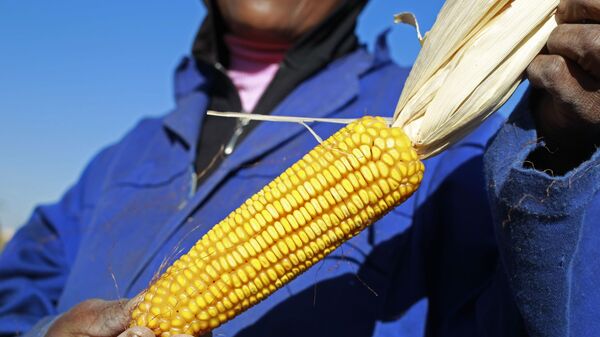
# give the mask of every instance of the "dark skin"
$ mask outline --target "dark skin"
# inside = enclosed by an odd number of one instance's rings
[[[560,175],[564,174],[590,158],[600,144],[600,23],[600,0],[562,0],[557,13],[559,25],[552,33],[547,44],[546,51],[535,59],[527,69],[527,75],[532,85],[539,90],[535,95],[532,108],[539,136],[546,144],[546,148],[537,151],[529,158],[537,170],[547,170],[549,174]]]
[[[137,303],[136,299],[129,301],[125,300],[115,301],[105,301],[96,299],[92,299],[83,302],[77,305],[61,316],[53,324],[47,332],[46,337],[65,337],[69,336],[76,337],[90,336],[99,337],[132,337],[136,336],[153,337],[154,335],[148,328],[137,327],[128,329],[130,313]]]
[[[600,26],[593,22],[600,22],[600,0],[562,0],[557,17],[561,24],[551,35],[547,48],[547,53],[538,56],[527,69],[527,74],[533,86],[540,90],[533,102],[533,112],[537,122],[538,132],[545,140],[552,153],[548,152],[533,158],[536,167],[553,168],[556,172],[568,170],[589,157],[590,151],[600,144],[600,33]],[[275,42],[292,42],[326,18],[342,0],[216,0],[231,32],[247,38]],[[89,300],[81,303],[63,315],[53,324],[48,332],[48,337],[134,337],[154,337],[149,329],[140,327],[128,328],[130,312],[135,305],[135,299],[131,301],[111,301]]]
[[[232,33],[243,38],[257,40],[263,42],[273,42],[292,43],[304,34],[324,20],[341,4],[344,0],[216,0],[217,5],[224,20]]]

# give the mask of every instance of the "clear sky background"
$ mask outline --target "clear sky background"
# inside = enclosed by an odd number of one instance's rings
[[[161,115],[173,108],[172,73],[180,58],[187,54],[205,12],[200,0],[157,0],[135,1],[111,0],[94,1],[68,0],[47,1],[37,0],[1,0],[0,5],[0,222],[5,228],[16,228],[25,222],[35,205],[54,201],[76,180],[88,160],[103,147],[117,140],[143,116]],[[376,36],[385,29],[393,27],[389,39],[395,61],[403,65],[410,65],[418,54],[419,45],[413,29],[407,26],[393,26],[393,13],[412,10],[419,18],[423,31],[430,29],[443,0],[371,0],[361,18],[358,30],[361,40],[371,46]]]

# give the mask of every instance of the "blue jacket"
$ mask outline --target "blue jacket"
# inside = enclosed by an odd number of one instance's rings
[[[486,191],[483,156],[487,143],[504,121],[499,117],[493,117],[464,141],[425,163],[427,170],[422,186],[413,197],[272,296],[215,331],[216,336],[496,336],[542,336],[585,336],[587,331],[599,331],[600,290],[595,286],[600,278],[599,249],[600,172],[598,156],[563,178],[553,178],[520,166],[533,146],[536,132],[520,118],[503,127],[489,151],[486,161],[489,196]],[[176,74],[176,108],[163,118],[145,119],[117,143],[105,149],[92,160],[77,183],[55,204],[38,207],[27,224],[18,231],[0,257],[0,336],[6,336],[28,331],[33,335],[43,332],[51,319],[87,298],[115,299],[134,296],[145,288],[166,262],[174,260],[222,218],[316,145],[315,139],[298,124],[261,123],[202,185],[196,187],[193,169],[194,155],[211,80],[199,73],[191,60],[185,59]],[[303,83],[276,108],[275,115],[308,115],[318,117],[353,117],[366,114],[390,116],[409,70],[394,66],[381,42],[374,56],[361,49],[335,63]],[[333,133],[339,126],[317,123],[313,129],[324,138]]]

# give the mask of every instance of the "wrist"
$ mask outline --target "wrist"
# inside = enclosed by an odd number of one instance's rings
[[[530,153],[524,166],[540,171],[544,171],[553,176],[561,176],[578,167],[585,162],[591,159],[593,155],[597,150],[597,146],[592,143],[568,144],[557,145],[556,143],[543,142],[540,147]]]
[[[593,125],[579,120],[575,114],[556,113],[553,109],[557,109],[557,105],[550,96],[538,91],[533,91],[530,109],[534,117],[537,131],[537,140],[540,146],[528,156],[525,166],[541,171],[545,171],[554,176],[561,176],[574,169],[590,159],[600,146],[600,129],[597,125]],[[560,118],[567,115],[571,118]]]

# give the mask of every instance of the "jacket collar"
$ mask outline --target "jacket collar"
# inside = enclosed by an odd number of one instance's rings
[[[388,29],[377,38],[374,55],[368,53],[362,48],[334,62],[324,70],[306,81],[293,91],[273,111],[273,115],[308,115],[312,117],[323,117],[334,111],[349,99],[358,93],[358,83],[362,75],[385,64],[392,62],[386,42]],[[214,70],[208,65],[196,63],[192,57],[184,57],[176,70],[174,78],[174,94],[177,107],[165,117],[163,123],[165,128],[180,140],[190,151],[191,157],[195,154],[201,126],[208,104],[209,90],[212,80],[211,74]],[[313,94],[318,93],[322,97],[331,97],[330,101],[325,99],[325,105],[322,100],[307,100],[305,95],[307,91]],[[337,92],[330,92],[331,96],[323,96],[324,90],[341,90]],[[319,104],[310,105],[318,101]],[[293,110],[287,111],[292,106]],[[251,132],[255,134],[260,132]]]
[[[202,121],[209,102],[208,94],[212,79],[208,70],[202,67],[198,67],[192,58],[186,57],[182,59],[176,70],[174,77],[174,96],[176,104],[176,108],[164,118],[163,123],[166,130],[170,132],[188,148],[194,154],[199,135]]]

